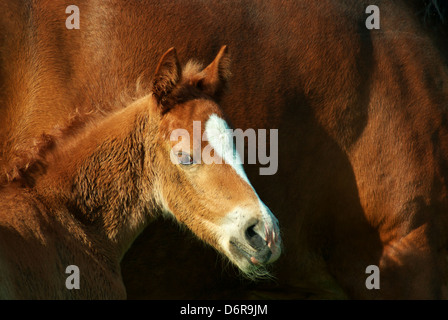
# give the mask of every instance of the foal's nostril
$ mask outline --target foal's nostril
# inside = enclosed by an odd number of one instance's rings
[[[263,239],[259,234],[255,232],[254,227],[255,229],[256,224],[254,224],[247,229],[245,233],[246,238],[249,243],[254,249],[258,251],[262,249],[266,246],[266,242]]]

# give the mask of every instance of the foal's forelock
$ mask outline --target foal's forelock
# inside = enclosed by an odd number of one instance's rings
[[[183,79],[187,82],[191,81],[196,76],[200,73],[203,68],[203,64],[195,60],[189,60],[186,64],[182,70],[182,79]]]

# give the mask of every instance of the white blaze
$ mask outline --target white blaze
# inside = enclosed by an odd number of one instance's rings
[[[278,238],[277,219],[260,199],[250,182],[244,170],[240,156],[234,147],[232,131],[224,120],[215,114],[212,114],[205,124],[205,132],[208,142],[214,150],[224,161],[226,163],[231,166],[240,177],[250,186],[257,197],[264,224],[265,230],[259,230],[261,235],[267,237],[266,230],[275,230],[276,234]],[[245,216],[241,207],[237,207],[228,214],[225,219],[226,230],[229,231],[237,226],[241,224],[241,218]],[[233,223],[233,228],[229,224],[231,219]],[[236,233],[236,229],[232,231]],[[222,240],[227,241],[227,239]]]
[[[230,129],[226,122],[215,114],[212,114],[205,124],[205,133],[208,141],[215,151],[227,164],[231,165],[238,175],[245,181],[250,184],[248,179],[243,168],[241,159],[239,155],[234,147],[233,140],[232,129]]]

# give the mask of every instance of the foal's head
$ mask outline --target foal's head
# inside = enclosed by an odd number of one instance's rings
[[[254,273],[266,264],[274,261],[279,257],[281,244],[277,219],[259,198],[246,176],[232,142],[232,137],[222,111],[217,103],[229,73],[228,68],[229,60],[226,47],[222,47],[214,61],[203,70],[198,64],[190,63],[182,70],[178,61],[175,49],[170,49],[160,60],[153,82],[151,105],[159,121],[154,153],[150,158],[154,167],[154,187],[158,204],[166,214],[174,217],[187,226],[198,236],[224,254],[241,269],[248,274]]]

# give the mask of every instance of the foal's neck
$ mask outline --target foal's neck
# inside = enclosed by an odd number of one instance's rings
[[[155,139],[158,121],[156,115],[151,112],[151,97],[149,96],[135,102],[124,109],[89,127],[81,134],[70,141],[49,159],[48,172],[36,185],[38,192],[61,202],[63,207],[87,229],[92,230],[115,246],[121,257],[144,227],[150,214],[150,209],[154,204],[154,200],[151,175],[153,171],[146,155],[152,152],[151,147],[155,143],[150,139]]]

